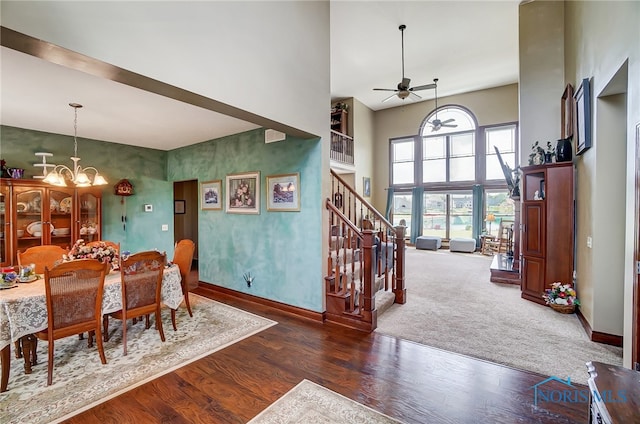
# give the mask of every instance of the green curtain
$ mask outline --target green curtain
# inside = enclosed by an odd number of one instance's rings
[[[423,195],[424,191],[424,187],[416,187],[412,189],[412,204],[411,225],[410,242],[414,244],[418,236],[422,235],[423,219],[424,196]]]
[[[385,212],[385,217],[388,221],[389,220],[393,207],[394,192],[394,188],[390,186],[387,190],[387,200]]]
[[[476,242],[476,247],[479,248],[481,247],[481,243],[480,236],[482,232],[483,224],[483,213],[484,191],[483,185],[475,184],[473,187],[473,191],[472,228],[472,235]]]

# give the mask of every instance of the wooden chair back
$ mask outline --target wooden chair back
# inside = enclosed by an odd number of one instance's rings
[[[161,317],[161,291],[164,268],[166,261],[166,254],[155,251],[147,251],[134,254],[120,261],[122,300],[122,309],[109,315],[122,321],[123,343],[124,355],[127,355],[127,320],[147,315],[147,323],[146,328],[150,327],[148,315],[154,313],[157,328],[163,343],[165,339]],[[103,318],[103,326],[106,340],[108,338],[108,318],[106,314]]]
[[[180,271],[182,291],[185,299],[185,304],[189,314],[192,318],[193,315],[189,299],[189,283],[191,279],[191,270],[195,248],[195,244],[192,240],[184,239],[176,243],[174,250],[174,254],[172,262],[178,266]],[[171,310],[171,317],[174,330],[177,330],[175,319],[175,310]]]
[[[30,264],[35,264],[35,272],[38,274],[42,274],[45,272],[45,268],[53,268],[58,263],[62,262],[64,254],[65,255],[69,252],[57,245],[43,245],[39,246],[34,246],[27,249],[24,252],[18,251],[17,256],[19,266],[26,266]]]
[[[103,349],[101,329],[102,317],[102,301],[105,276],[108,271],[108,265],[92,259],[82,259],[61,263],[51,268],[45,267],[44,273],[46,298],[48,318],[48,328],[36,334],[38,338],[49,341],[48,385],[52,384],[53,356],[54,340],[82,333],[86,331],[96,333],[101,361],[104,365],[106,361]]]

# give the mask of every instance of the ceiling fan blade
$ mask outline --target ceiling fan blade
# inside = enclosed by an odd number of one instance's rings
[[[411,91],[409,91],[409,96],[414,100],[421,100],[422,98],[422,97]]]
[[[455,124],[443,124],[445,123],[441,124],[442,127],[446,127],[455,128],[459,125]]]
[[[379,88],[375,88],[372,90],[377,91],[391,91],[396,92],[399,90],[395,89]]]
[[[397,96],[395,93],[393,94],[392,95],[388,97],[383,100],[382,99],[382,103],[386,102]]]
[[[409,89],[411,91],[417,91],[421,90],[432,89],[436,87],[436,84],[432,83],[433,84],[428,84],[414,87]]]
[[[455,119],[454,118],[450,118],[450,119],[445,120],[440,123],[444,124],[449,123],[455,121]]]

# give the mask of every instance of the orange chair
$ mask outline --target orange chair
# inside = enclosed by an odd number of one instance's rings
[[[46,268],[53,268],[57,263],[62,262],[63,258],[68,252],[59,246],[55,245],[42,245],[28,248],[24,252],[18,251],[17,256],[19,266],[25,266],[29,264],[35,264],[35,272],[38,274],[43,274]]]
[[[108,270],[108,265],[92,259],[83,259],[61,263],[51,268],[46,267],[44,273],[48,320],[48,326],[45,330],[35,333],[36,338],[48,341],[48,374],[47,385],[52,385],[54,347],[54,340],[74,335],[86,331],[96,334],[98,349],[102,364],[106,364],[106,359],[103,347],[101,330],[102,318],[102,302],[105,276]]]
[[[191,268],[195,249],[195,245],[193,241],[188,239],[184,239],[175,244],[174,255],[172,262],[178,266],[180,270],[182,291],[184,296],[185,303],[190,317],[193,317],[193,315],[189,299],[189,284],[191,273]],[[171,308],[171,318],[174,331],[177,330],[175,319],[175,310]]]
[[[122,260],[120,264],[122,299],[122,309],[103,317],[104,336],[108,341],[108,330],[109,316],[122,320],[124,355],[127,355],[127,320],[155,313],[156,327],[163,343],[165,339],[161,317],[161,288],[166,255],[156,251],[148,251],[134,254]],[[147,319],[146,328],[151,327]]]

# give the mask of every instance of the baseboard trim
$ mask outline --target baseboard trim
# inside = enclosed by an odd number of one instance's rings
[[[241,292],[213,284],[200,281],[198,287],[194,292],[195,294],[199,291],[208,291],[216,293],[216,294],[254,303],[274,308],[283,312],[314,321],[322,323],[325,321],[325,313],[318,312],[290,305]]]
[[[623,347],[623,336],[614,335],[597,331],[593,331],[590,325],[582,313],[580,309],[578,309],[577,314],[578,318],[589,338],[592,341],[617,347]]]

